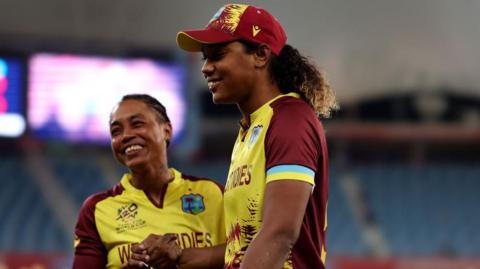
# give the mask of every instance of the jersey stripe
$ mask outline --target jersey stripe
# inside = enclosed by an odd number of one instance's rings
[[[278,173],[285,172],[289,172],[302,173],[312,177],[315,175],[315,171],[307,167],[299,165],[277,165],[267,170],[267,176],[269,176]]]
[[[270,168],[267,172],[266,182],[281,180],[293,180],[304,181],[313,185],[315,181],[314,176],[315,178],[315,172],[311,169],[304,166],[298,165],[278,165]]]

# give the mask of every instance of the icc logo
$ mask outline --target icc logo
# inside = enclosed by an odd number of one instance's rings
[[[116,229],[117,233],[122,233],[126,231],[131,230],[138,229],[146,226],[146,221],[142,219],[137,218],[139,207],[136,203],[131,203],[120,207],[117,211],[117,216],[116,220],[120,222],[117,225]]]
[[[131,204],[123,206],[117,210],[117,219],[115,220],[125,220],[123,221],[129,220],[133,220],[136,216],[138,213],[138,207],[136,203],[131,203]]]
[[[205,206],[203,196],[199,194],[187,194],[189,195],[184,195],[181,197],[182,205],[182,210],[187,213],[189,213],[195,215],[205,211]]]

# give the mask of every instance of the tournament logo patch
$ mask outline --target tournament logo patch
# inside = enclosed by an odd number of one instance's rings
[[[263,125],[258,125],[253,128],[251,136],[249,142],[248,146],[250,147],[257,141],[262,129],[263,129]]]
[[[138,205],[135,203],[131,203],[127,205],[125,205],[117,209],[117,218],[116,218],[118,225],[116,228],[117,233],[121,233],[130,230],[138,229],[143,227],[146,226],[146,221],[141,219],[137,219],[138,211]]]
[[[204,200],[203,196],[199,194],[187,194],[189,195],[184,195],[181,197],[182,205],[182,210],[187,213],[189,213],[195,215],[205,211],[205,207]]]

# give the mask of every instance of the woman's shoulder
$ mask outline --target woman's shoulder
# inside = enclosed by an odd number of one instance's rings
[[[277,126],[279,125],[284,126],[285,130],[287,131],[294,127],[297,128],[301,128],[311,126],[316,126],[320,124],[320,121],[313,108],[303,99],[291,96],[285,96],[280,98],[271,104],[272,110],[273,110],[271,124]]]
[[[102,201],[110,197],[113,197],[119,195],[123,193],[125,189],[123,187],[120,183],[117,183],[111,188],[105,191],[99,192],[92,194],[85,199],[82,205],[82,208],[94,209],[97,204]]]
[[[271,103],[270,107],[271,106],[274,111],[274,115],[277,114],[287,115],[291,115],[292,112],[294,116],[307,115],[315,115],[313,108],[304,100],[298,97],[286,95]]]
[[[189,183],[194,188],[204,189],[208,189],[210,191],[215,193],[219,193],[223,195],[224,190],[224,186],[218,182],[212,179],[205,177],[194,176],[183,173],[181,173],[181,175],[182,179]]]

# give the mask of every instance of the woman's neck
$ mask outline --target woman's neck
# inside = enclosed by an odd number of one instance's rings
[[[249,121],[249,116],[263,105],[274,98],[281,94],[281,92],[277,85],[269,82],[264,83],[258,83],[256,87],[250,91],[250,95],[245,98],[245,100],[238,102],[238,106],[243,116],[243,120]]]
[[[142,189],[150,199],[156,203],[160,203],[163,199],[163,195],[165,194],[165,189],[170,181],[174,180],[174,175],[172,171],[166,165],[164,166],[148,167],[144,169],[140,170],[132,170],[132,185],[138,189]]]

